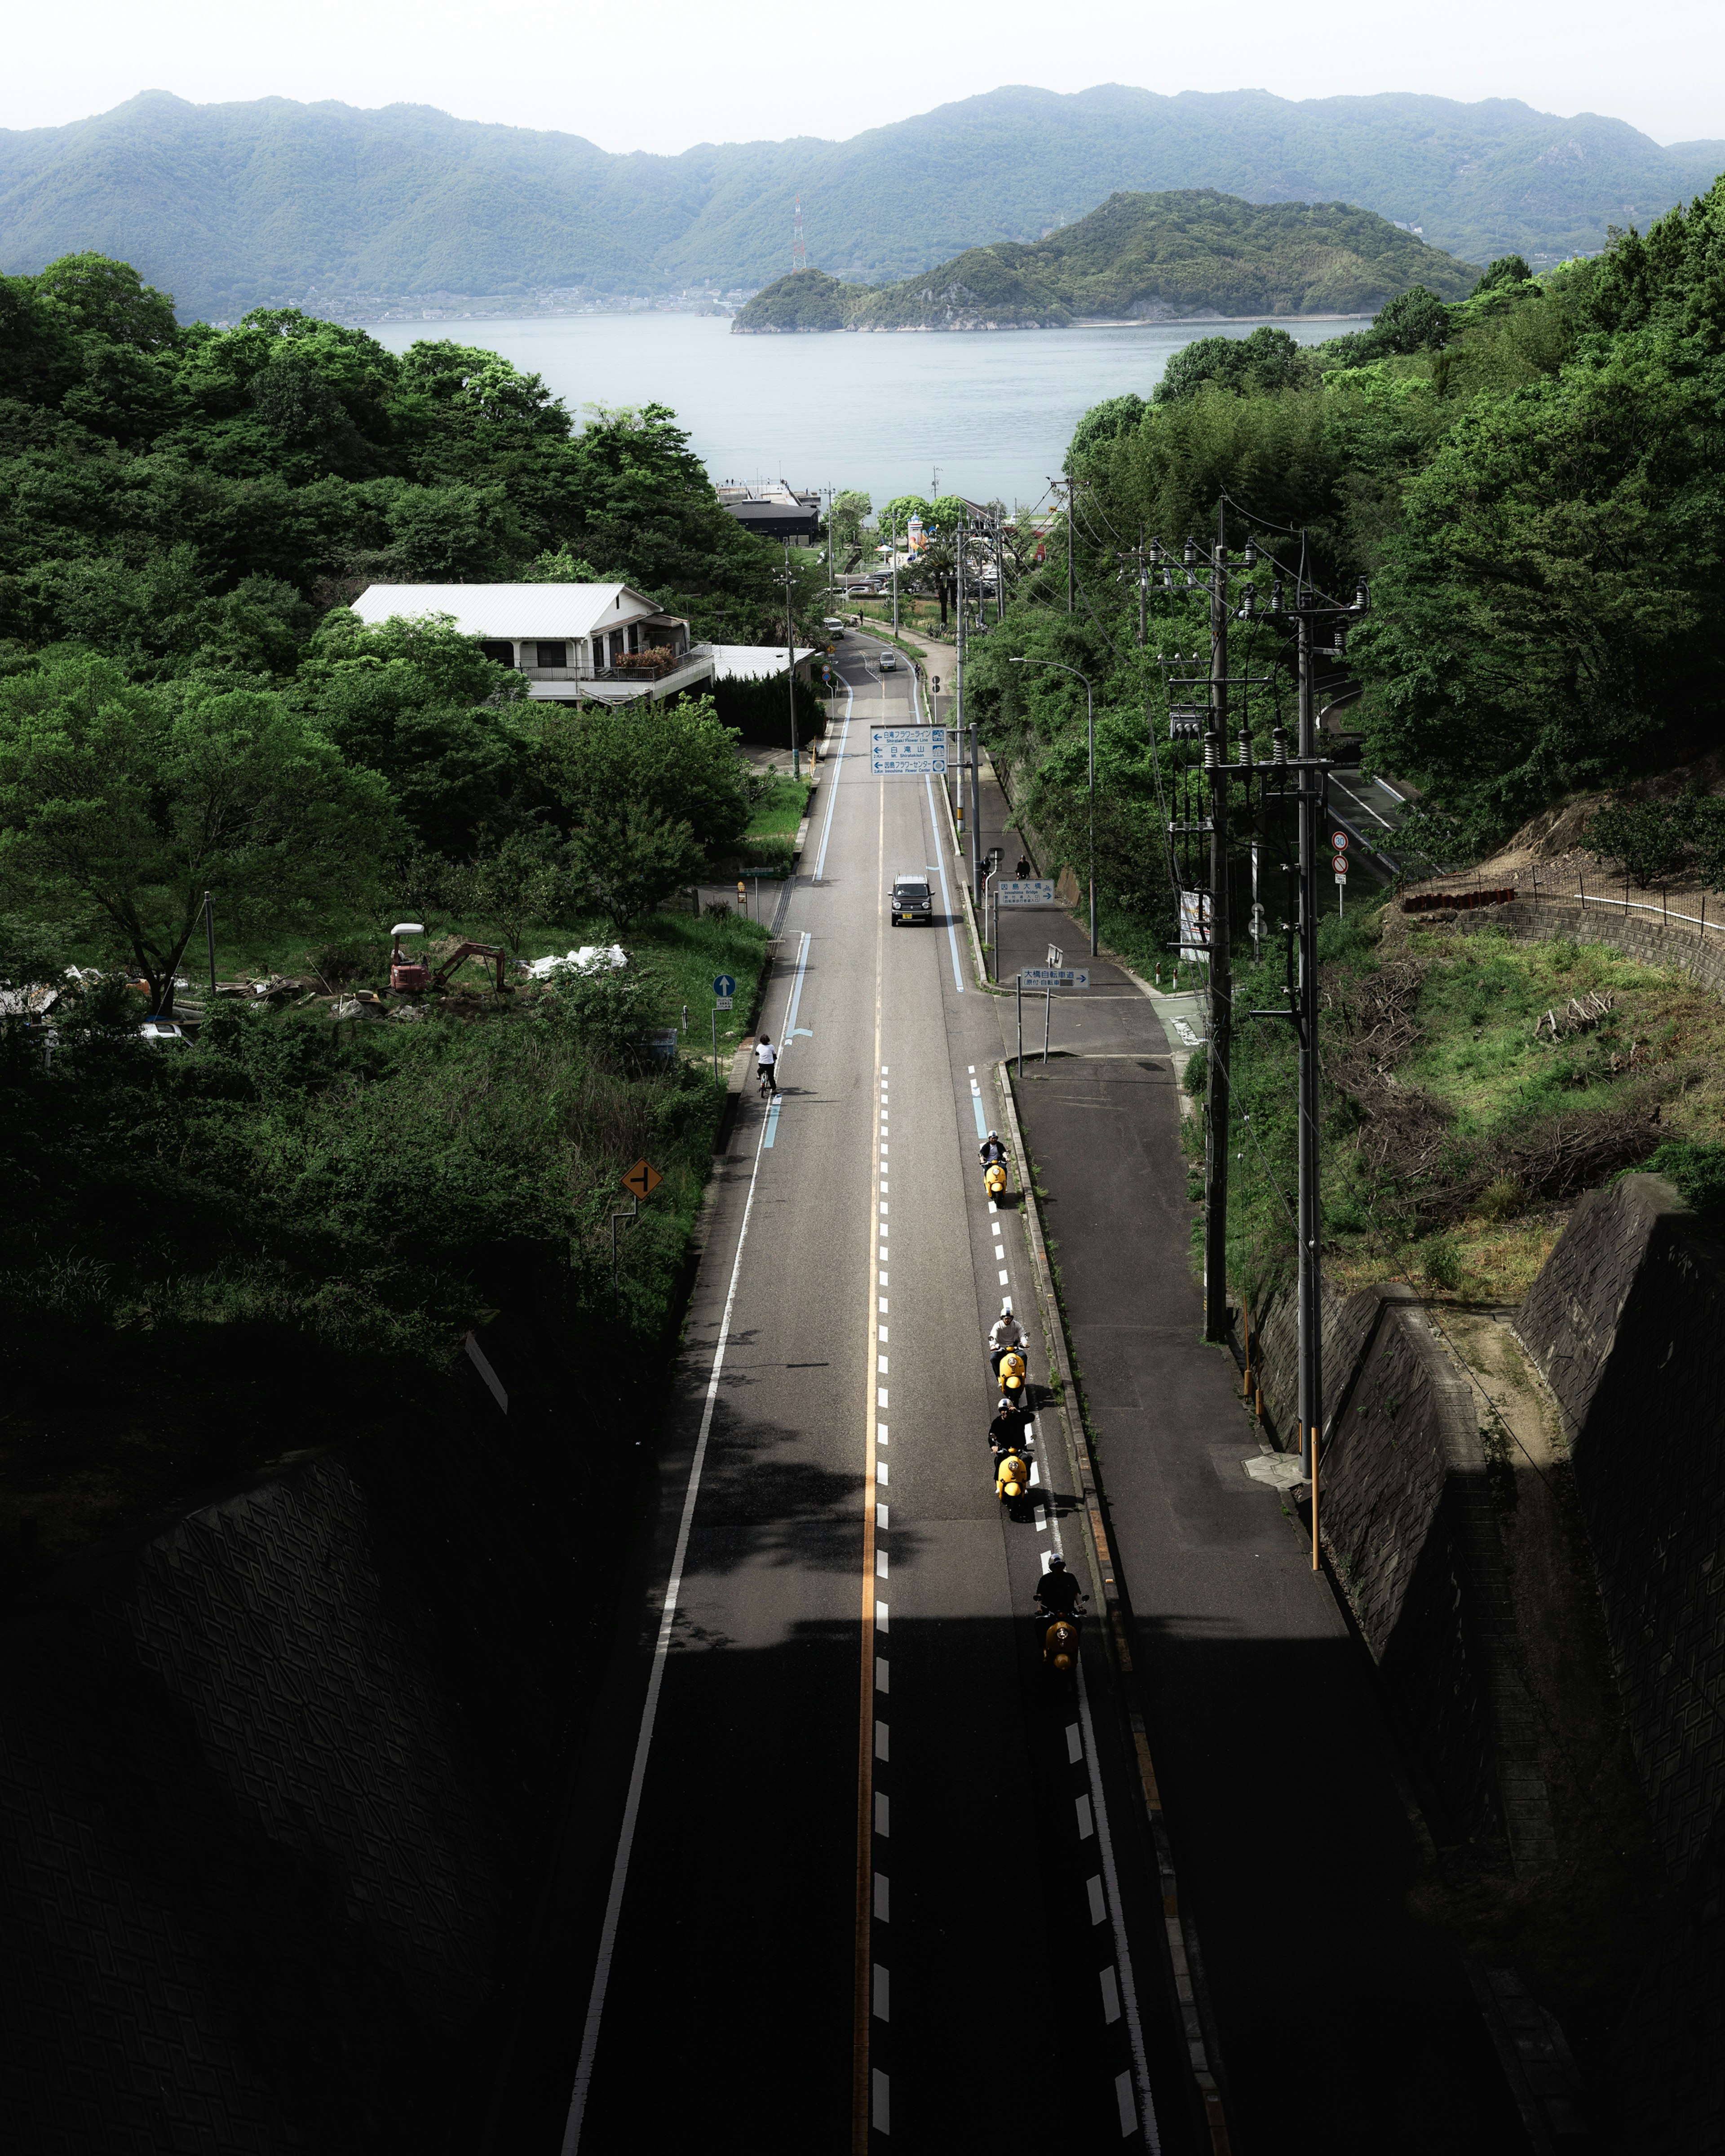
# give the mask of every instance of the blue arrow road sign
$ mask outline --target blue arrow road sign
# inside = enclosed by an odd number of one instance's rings
[[[729,998],[734,996],[736,988],[735,977],[721,974],[714,978],[713,992],[717,998]]]

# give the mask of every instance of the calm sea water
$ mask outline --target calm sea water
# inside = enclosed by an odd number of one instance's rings
[[[1044,496],[1079,416],[1099,399],[1132,389],[1147,395],[1173,352],[1201,335],[1248,335],[1255,323],[1153,325],[1053,331],[732,336],[728,321],[665,313],[376,325],[372,333],[397,352],[421,338],[447,338],[495,350],[523,369],[539,372],[568,405],[665,403],[676,411],[715,482],[787,479],[795,485],[865,488],[877,505],[901,492],[953,491],[977,500],[1032,504]],[[1363,324],[1354,319],[1281,324],[1302,343],[1313,343]]]

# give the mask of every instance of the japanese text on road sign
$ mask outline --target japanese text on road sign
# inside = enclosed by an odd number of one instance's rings
[[[622,1178],[623,1187],[639,1199],[645,1199],[663,1179],[660,1174],[645,1158],[637,1161]]]
[[[947,769],[947,737],[944,726],[874,727],[870,728],[872,772],[876,775],[891,776],[944,775]]]
[[[1045,967],[1020,968],[1019,979],[1023,988],[1040,990],[1058,987],[1088,988],[1090,981],[1089,969]]]
[[[998,878],[994,886],[998,903],[1003,906],[1053,906],[1055,901],[1053,880]]]

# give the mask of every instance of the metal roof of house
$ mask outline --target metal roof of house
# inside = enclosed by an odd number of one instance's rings
[[[628,620],[658,614],[655,602],[622,583],[376,584],[352,601],[352,610],[369,626],[395,617],[413,618],[438,614],[451,614],[462,634],[484,638],[583,639]]]
[[[716,680],[770,679],[786,672],[785,647],[738,646],[716,644],[711,646]],[[813,656],[814,647],[798,647],[794,656],[798,665]]]

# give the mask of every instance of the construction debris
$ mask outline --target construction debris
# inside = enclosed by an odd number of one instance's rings
[[[564,971],[592,972],[624,968],[628,964],[627,954],[619,944],[608,947],[589,946],[570,951],[565,957],[549,956],[532,962],[518,962],[521,971],[532,979],[548,979]]]

